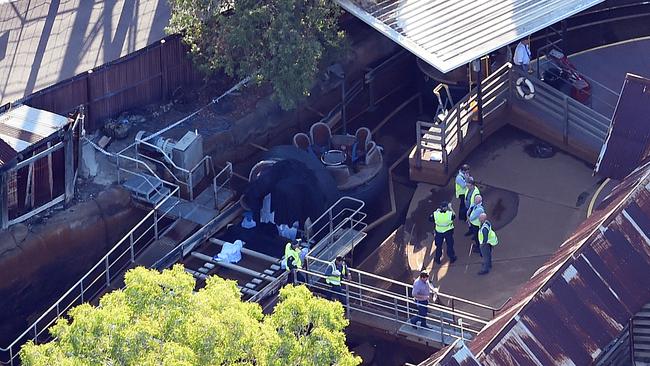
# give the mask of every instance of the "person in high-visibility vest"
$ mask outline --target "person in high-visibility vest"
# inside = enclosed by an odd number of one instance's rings
[[[458,198],[460,202],[458,219],[461,221],[466,221],[466,213],[468,206],[465,205],[465,198],[467,191],[467,179],[471,176],[469,175],[470,167],[468,164],[463,164],[457,174],[455,180],[455,194],[456,198]]]
[[[491,258],[492,248],[498,244],[498,238],[495,232],[492,228],[492,224],[487,220],[487,214],[483,213],[478,217],[481,223],[481,227],[479,232],[478,237],[480,244],[480,249],[482,254],[483,260],[482,267],[478,275],[482,275],[487,274],[491,270],[492,266]]]
[[[350,275],[346,264],[342,256],[337,256],[335,260],[331,262],[325,272],[326,279],[326,283],[330,285],[331,289],[330,300],[338,299],[342,304],[347,304],[346,298],[342,290],[341,283],[342,278],[349,279]]]
[[[298,239],[293,241],[289,242],[285,245],[285,251],[286,271],[290,273],[288,273],[287,284],[296,284],[297,280],[298,273],[296,273],[296,269],[302,268],[302,261],[300,255],[300,243]]]
[[[439,208],[430,216],[430,220],[434,223],[435,231],[434,241],[436,245],[434,259],[435,263],[441,264],[442,250],[443,242],[446,242],[447,248],[446,253],[451,263],[454,263],[457,259],[454,249],[454,240],[453,236],[454,228],[453,222],[455,215],[451,208],[451,204],[447,202],[442,202]]]
[[[470,177],[467,181],[467,192],[465,198],[465,205],[468,209],[473,205],[475,201],[475,197],[480,194],[480,190],[475,184],[474,179]],[[468,231],[463,235],[468,236],[472,235],[471,227],[468,221]]]
[[[481,214],[486,213],[484,208],[482,204],[482,196],[477,194],[474,198],[474,201],[472,205],[468,210],[467,215],[467,220],[470,226],[472,233],[471,240],[472,238],[472,251],[481,255],[480,250],[480,243],[478,237],[479,230],[481,225],[479,218]]]

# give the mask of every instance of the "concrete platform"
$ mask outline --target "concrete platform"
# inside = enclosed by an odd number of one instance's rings
[[[510,127],[505,127],[490,137],[476,150],[470,154],[467,160],[484,196],[484,203],[501,242],[493,251],[493,270],[486,276],[477,276],[482,260],[477,254],[469,255],[470,239],[464,236],[467,224],[456,221],[455,248],[458,261],[451,266],[443,253],[442,265],[435,265],[432,225],[427,218],[440,201],[453,198],[453,182],[444,187],[420,183],[413,197],[403,227],[381,246],[393,249],[388,251],[383,248],[372,254],[383,257],[366,261],[363,270],[372,271],[390,255],[396,263],[402,256],[411,271],[401,271],[393,266],[394,278],[389,271],[379,269],[380,274],[410,283],[421,269],[429,269],[436,284],[441,286],[441,292],[496,307],[501,306],[549,257],[585,217],[591,197],[600,184],[599,178],[592,176],[592,167],[581,161],[561,152],[548,159],[533,158],[525,152],[536,141],[533,137]],[[458,210],[458,201],[453,199],[454,209]]]

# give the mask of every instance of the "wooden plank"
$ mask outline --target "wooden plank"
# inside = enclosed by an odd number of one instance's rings
[[[5,230],[8,226],[8,179],[9,171],[0,172],[0,228]]]

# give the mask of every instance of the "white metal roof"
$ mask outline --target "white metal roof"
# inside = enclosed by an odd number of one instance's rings
[[[474,60],[601,2],[605,0],[335,0],[339,5],[368,24],[381,32],[437,69],[445,73]]]
[[[22,105],[8,111],[0,116],[0,139],[2,139],[16,151],[21,152],[36,142],[55,133],[68,123],[68,118],[46,111],[38,109],[26,105]]]

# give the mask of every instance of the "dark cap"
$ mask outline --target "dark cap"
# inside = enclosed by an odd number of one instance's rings
[[[429,275],[427,271],[421,271],[419,276],[423,278],[429,277]]]
[[[440,204],[439,208],[442,209],[444,209],[448,208],[449,203],[447,202],[449,201],[442,201]]]
[[[475,184],[474,178],[470,177],[469,177],[466,182],[466,183],[471,184]]]
[[[460,169],[463,171],[467,171],[470,170],[470,166],[467,164],[463,164]]]
[[[336,259],[337,262],[343,261],[343,257],[341,256],[337,256]]]

